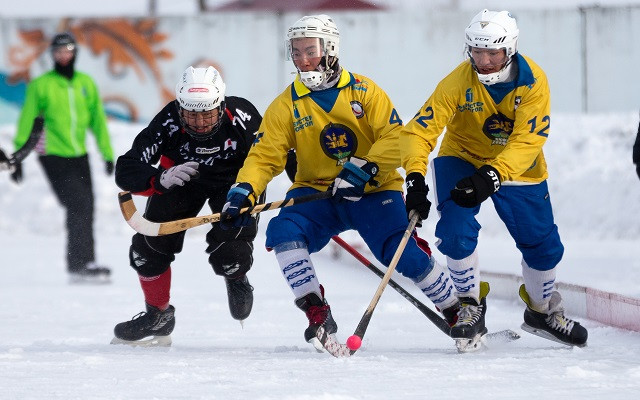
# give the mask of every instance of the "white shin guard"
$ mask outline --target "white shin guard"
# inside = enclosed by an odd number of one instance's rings
[[[549,301],[554,290],[554,285],[556,277],[556,268],[552,268],[551,270],[543,271],[536,270],[528,266],[529,265],[522,259],[522,273],[526,291],[529,297],[531,303],[530,306],[536,311],[545,313],[549,306]]]
[[[285,246],[279,245],[276,249],[276,256],[280,269],[296,299],[300,298],[310,293],[314,292],[318,294],[319,298],[323,298],[314,267],[310,259],[309,253],[306,247],[293,245],[289,246]],[[280,249],[286,248],[286,250],[277,251]]]
[[[447,256],[447,265],[454,285],[460,297],[471,297],[479,301],[480,290],[479,257],[478,259],[477,248],[472,254],[460,260],[455,260]]]
[[[443,310],[457,303],[457,298],[454,293],[454,289],[448,271],[431,256],[432,269],[426,277],[420,281],[415,283],[418,288],[430,299],[439,310]]]

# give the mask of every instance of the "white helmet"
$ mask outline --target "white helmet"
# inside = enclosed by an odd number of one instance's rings
[[[176,86],[176,100],[181,121],[188,134],[197,139],[202,140],[208,139],[214,135],[219,128],[223,118],[222,114],[225,108],[225,94],[226,86],[221,77],[217,69],[211,66],[204,68],[195,68],[190,66],[183,73]],[[193,125],[188,124],[185,118],[185,111],[190,112],[203,113],[218,109],[217,120],[211,123],[209,129],[205,132],[197,132]]]
[[[485,9],[474,16],[465,31],[466,52],[473,65],[473,58],[470,57],[470,51],[471,47],[492,49],[504,49],[506,55],[507,61],[504,66],[500,71],[489,74],[478,74],[480,81],[485,84],[491,84],[500,81],[500,77],[511,63],[512,57],[517,51],[517,42],[519,31],[516,21],[508,11],[490,11]]]
[[[288,60],[292,59],[292,40],[300,38],[321,38],[321,47],[324,64],[319,65],[319,70],[304,72],[299,71],[301,80],[309,89],[317,87],[328,79],[335,71],[330,68],[335,65],[338,59],[339,51],[339,32],[337,26],[329,16],[324,14],[319,15],[305,16],[298,20],[288,29],[286,43],[286,52]]]

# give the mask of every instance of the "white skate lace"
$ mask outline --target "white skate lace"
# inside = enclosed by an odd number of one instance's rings
[[[455,326],[462,325],[472,325],[476,323],[480,319],[482,315],[483,307],[482,305],[478,306],[470,305],[465,303],[460,309],[458,313],[458,320]]]
[[[565,317],[562,311],[558,311],[549,315],[545,318],[547,325],[553,329],[562,333],[566,335],[570,335],[575,323],[574,321],[570,319]]]

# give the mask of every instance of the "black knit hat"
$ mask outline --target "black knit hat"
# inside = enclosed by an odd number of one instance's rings
[[[65,33],[60,33],[54,36],[51,43],[51,48],[53,52],[58,48],[65,47],[69,50],[75,50],[76,46],[76,41],[72,34],[68,32],[63,32]]]

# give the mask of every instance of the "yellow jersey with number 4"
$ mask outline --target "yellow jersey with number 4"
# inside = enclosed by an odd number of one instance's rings
[[[297,79],[269,105],[265,113],[254,143],[242,168],[239,172],[236,181],[250,183],[256,194],[262,193],[271,179],[284,170],[288,149],[295,149],[297,157],[297,171],[293,187],[312,187],[318,190],[326,190],[336,177],[350,157],[357,157],[377,164],[380,170],[375,178],[379,185],[375,187],[367,184],[364,192],[387,190],[402,191],[403,180],[397,169],[400,165],[400,154],[398,136],[402,126],[402,121],[386,93],[367,77],[349,72],[343,69],[339,81],[335,87],[313,93]]]

